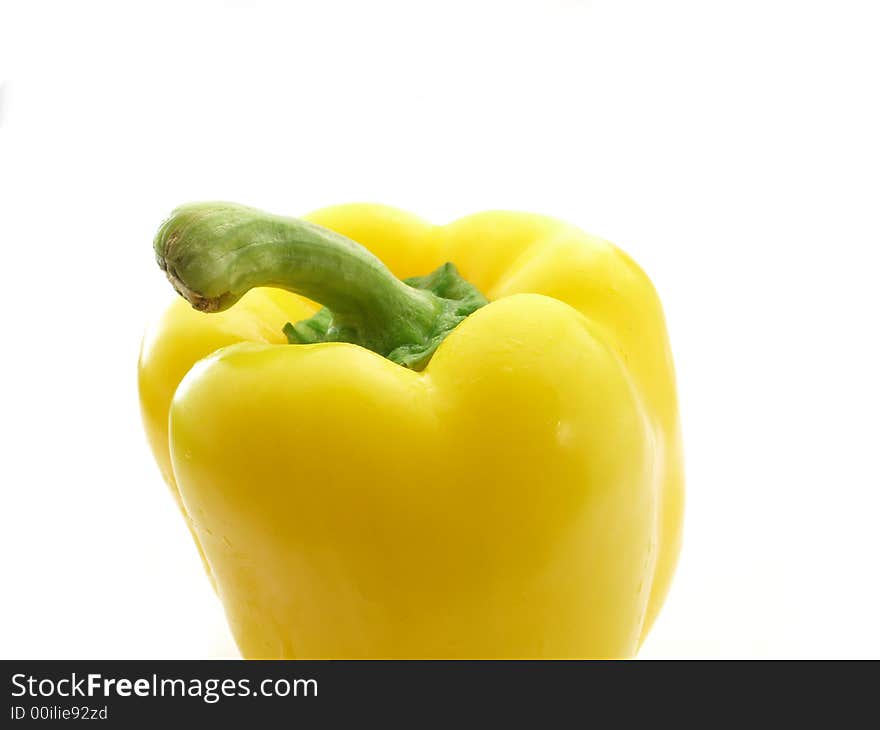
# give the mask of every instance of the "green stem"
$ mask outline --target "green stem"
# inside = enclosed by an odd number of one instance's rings
[[[229,308],[251,288],[265,286],[289,290],[325,305],[326,309],[308,321],[284,327],[291,342],[343,341],[358,344],[409,367],[422,368],[445,335],[466,316],[487,301],[447,263],[431,275],[403,282],[397,279],[382,262],[361,245],[334,232],[305,221],[273,215],[230,203],[197,203],[178,208],[162,226],[153,241],[157,260],[176,290],[197,309],[211,313]]]

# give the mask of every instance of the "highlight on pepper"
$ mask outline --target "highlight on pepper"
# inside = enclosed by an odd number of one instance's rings
[[[297,220],[238,205],[212,202],[183,205],[163,223],[153,242],[157,262],[179,295],[145,335],[138,370],[143,421],[152,451],[190,530],[241,653],[245,658],[624,658],[634,656],[651,628],[669,589],[681,543],[683,500],[681,438],[673,366],[661,304],[647,275],[617,247],[552,218],[525,213],[485,212],[440,227],[391,207],[361,204],[329,207]]]

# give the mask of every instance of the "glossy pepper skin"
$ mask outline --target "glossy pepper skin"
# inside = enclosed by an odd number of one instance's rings
[[[193,533],[242,655],[249,658],[540,658],[633,657],[653,624],[670,584],[680,546],[683,509],[683,468],[673,368],[660,302],[647,276],[620,250],[565,223],[537,215],[502,212],[479,213],[440,227],[382,205],[343,205],[314,212],[306,219],[364,245],[400,279],[426,274],[449,260],[489,301],[450,330],[421,370],[411,369],[349,341],[289,345],[282,327],[315,314],[318,305],[282,289],[254,288],[227,310],[205,314],[178,298],[146,335],[139,363],[139,386],[146,432],[158,463]]]

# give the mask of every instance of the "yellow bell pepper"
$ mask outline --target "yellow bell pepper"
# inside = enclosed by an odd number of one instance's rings
[[[159,263],[181,295],[145,337],[139,364],[139,385],[145,427],[153,452],[194,534],[242,655],[254,658],[522,658],[633,657],[665,600],[679,551],[683,508],[683,471],[673,368],[661,306],[648,277],[620,249],[549,217],[488,211],[440,227],[382,205],[346,205],[321,210],[302,220],[278,217],[232,204],[206,203],[180,207],[161,228],[154,242]]]

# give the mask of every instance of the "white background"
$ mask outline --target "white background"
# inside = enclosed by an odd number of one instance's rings
[[[365,200],[394,204],[440,222],[486,208],[524,209],[563,217],[623,246],[648,270],[664,299],[677,364],[687,453],[688,503],[685,546],[672,594],[644,650],[643,657],[880,657],[880,534],[878,265],[880,261],[880,6],[870,2],[460,2],[120,3],[0,2],[0,392],[2,396],[0,656],[9,657],[194,657],[235,655],[222,613],[142,436],[134,378],[142,327],[173,294],[152,260],[151,234],[174,205],[195,199],[229,199],[293,215],[330,203]]]

